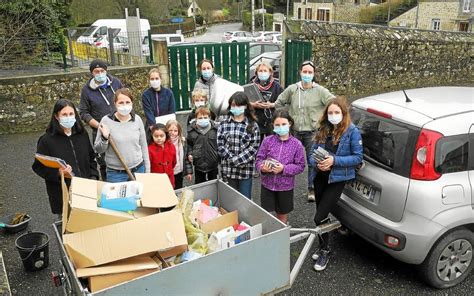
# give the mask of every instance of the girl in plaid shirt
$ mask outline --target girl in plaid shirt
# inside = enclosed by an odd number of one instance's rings
[[[222,174],[223,178],[227,180],[228,184],[251,200],[252,180],[254,169],[256,156],[260,141],[259,130],[254,113],[247,96],[244,92],[236,92],[230,97],[228,110],[230,115],[220,123],[217,134],[218,153],[221,158]]]

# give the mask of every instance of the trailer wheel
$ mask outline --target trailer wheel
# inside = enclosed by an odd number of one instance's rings
[[[439,289],[448,288],[456,285],[463,281],[469,274],[473,267],[473,257],[474,235],[470,230],[464,229],[460,229],[450,233],[437,242],[433,247],[425,260],[419,267],[420,276],[424,279],[427,284]]]

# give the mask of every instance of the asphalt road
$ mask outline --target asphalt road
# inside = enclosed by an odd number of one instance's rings
[[[376,248],[356,236],[345,237],[335,233],[331,240],[332,255],[326,271],[318,273],[312,270],[313,261],[308,255],[293,287],[281,295],[470,295],[474,287],[474,279],[472,275],[462,284],[448,290],[434,290],[420,282],[413,266],[398,262]],[[21,234],[10,234],[0,233],[1,249],[3,253],[13,295],[56,295],[62,291],[53,286],[50,277],[50,272],[58,269],[58,246],[53,234],[51,225],[55,218],[50,212],[43,180],[32,172],[31,166],[37,140],[41,133],[0,136],[0,174],[0,216],[18,211],[28,212],[33,217],[27,229],[45,232],[50,236],[49,250],[50,265],[47,269],[33,273],[24,271],[14,244],[15,240]],[[295,209],[290,215],[290,224],[295,227],[313,227],[312,220],[315,209],[313,203],[309,203],[304,199],[305,178],[303,174],[297,178],[295,201]],[[298,242],[291,247],[292,265],[302,249],[304,242]],[[253,199],[259,204],[259,181],[254,179]]]
[[[193,37],[185,38],[185,42],[221,42],[222,38],[224,32],[229,31],[237,31],[242,29],[242,23],[229,23],[225,24],[220,24],[209,27],[205,34]]]

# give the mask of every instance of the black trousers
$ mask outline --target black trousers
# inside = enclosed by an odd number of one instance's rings
[[[319,172],[316,176],[314,180],[314,185],[316,204],[316,213],[314,217],[314,221],[317,226],[327,219],[329,214],[337,203],[340,198],[346,182],[345,181],[333,183],[328,184],[329,174]],[[325,250],[329,250],[329,233],[326,233],[319,236],[320,240],[320,249]]]
[[[199,184],[207,181],[217,179],[218,171],[217,167],[216,169],[208,172],[203,172],[195,170],[195,184]]]
[[[183,172],[179,173],[174,175],[175,181],[175,188],[174,188],[175,190],[180,189],[183,187]]]

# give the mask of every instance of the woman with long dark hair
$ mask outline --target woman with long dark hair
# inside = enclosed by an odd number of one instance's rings
[[[347,181],[355,178],[355,169],[362,162],[363,156],[363,151],[361,134],[356,126],[352,124],[346,101],[341,97],[337,97],[328,102],[319,121],[319,129],[314,138],[314,143],[311,150],[312,152],[309,161],[315,169],[315,173],[314,183],[316,202],[316,213],[314,219],[316,225],[320,225],[325,221],[340,197]],[[329,259],[329,232],[319,236],[320,241],[319,248],[312,257],[316,261],[314,268],[317,272],[325,269]],[[320,146],[330,154],[324,157],[316,156],[315,152]]]
[[[37,153],[62,159],[66,162],[68,167],[57,169],[46,167],[37,160],[34,161],[32,168],[34,172],[45,180],[47,192],[49,199],[51,210],[53,214],[62,215],[62,204],[61,173],[72,175],[83,178],[98,179],[97,164],[95,160],[95,154],[90,142],[88,134],[82,124],[75,106],[72,102],[66,99],[59,99],[54,106],[50,122],[45,133],[39,139],[37,145]],[[66,185],[70,187],[70,179],[66,179]]]
[[[250,199],[251,198],[252,180],[254,172],[255,160],[260,141],[259,130],[254,113],[247,96],[244,92],[236,92],[230,97],[228,110],[230,115],[220,123],[217,134],[217,140],[218,152],[221,159],[222,171],[223,178],[227,181],[229,185]]]

